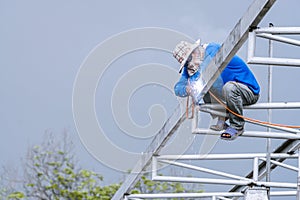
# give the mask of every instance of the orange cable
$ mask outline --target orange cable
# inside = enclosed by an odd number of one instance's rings
[[[215,100],[219,103],[227,110],[231,113],[239,117],[251,122],[255,122],[260,124],[276,126],[280,127],[291,128],[300,128],[300,126],[289,125],[279,124],[272,123],[270,122],[262,121],[255,119],[246,117],[238,114],[228,108],[227,105],[226,105],[211,92],[209,90],[210,95],[212,95]]]

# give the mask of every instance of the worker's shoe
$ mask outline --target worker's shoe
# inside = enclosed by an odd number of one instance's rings
[[[222,138],[220,139],[229,140],[233,140],[237,138],[239,136],[243,134],[244,130],[243,128],[239,130],[236,129],[231,127],[228,127],[227,129],[222,132],[220,137]]]
[[[219,131],[227,129],[229,126],[226,122],[222,120],[218,120],[216,125],[212,125],[211,124],[210,129],[217,131]]]

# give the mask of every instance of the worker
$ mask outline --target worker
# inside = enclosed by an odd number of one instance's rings
[[[259,100],[260,87],[254,75],[244,61],[239,57],[236,54],[227,65],[213,84],[209,91],[225,102],[228,108],[235,113],[241,116],[243,115],[243,106],[255,104]],[[197,104],[203,100],[198,98],[201,96],[197,90],[197,85],[202,81],[200,77],[202,71],[216,54],[221,47],[218,43],[200,44],[199,40],[193,44],[182,40],[175,48],[173,52],[173,55],[180,64],[179,74],[182,72],[180,80],[175,84],[174,91],[177,96],[182,97],[192,96]],[[244,126],[245,122],[243,118],[229,112],[228,114],[229,124],[226,122],[228,118],[218,117],[216,125],[212,125],[210,128],[217,131],[221,131],[221,139],[229,140],[233,140],[244,132]],[[211,96],[208,91],[204,96],[203,99],[205,103],[212,103]]]

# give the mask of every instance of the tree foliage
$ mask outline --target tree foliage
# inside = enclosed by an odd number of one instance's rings
[[[50,200],[59,200],[63,199],[70,200],[90,200],[94,199],[105,200],[110,200],[115,193],[119,188],[121,183],[112,184],[107,186],[103,186],[103,176],[90,170],[85,169],[81,169],[75,159],[72,142],[68,137],[66,133],[62,140],[57,141],[50,132],[47,136],[42,144],[29,149],[27,156],[24,161],[24,173],[21,178],[21,186],[13,188],[12,187],[0,190],[0,199],[27,199]],[[143,193],[166,192],[183,192],[192,191],[191,188],[187,189],[183,184],[177,183],[173,183],[155,182],[149,179],[144,174],[131,193]]]
[[[90,170],[82,169],[78,167],[78,164],[74,157],[72,141],[65,135],[62,142],[55,141],[55,139],[52,134],[50,134],[42,145],[33,147],[29,152],[26,159],[25,164],[24,182],[23,186],[24,196],[31,199],[47,200],[72,199],[98,199],[109,200],[119,187],[119,184],[112,185],[109,187],[102,187],[103,176]]]

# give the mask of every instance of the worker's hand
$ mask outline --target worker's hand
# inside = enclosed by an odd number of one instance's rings
[[[190,85],[187,85],[186,87],[186,91],[189,96],[191,96],[192,92],[192,89]]]

